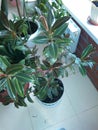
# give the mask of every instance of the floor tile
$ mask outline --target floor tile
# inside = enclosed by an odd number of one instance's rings
[[[84,112],[83,112],[79,115],[79,119],[82,126],[83,126],[83,130],[98,130],[98,106],[88,111]]]
[[[87,76],[83,77],[80,73],[78,73],[74,75],[70,75],[68,78],[64,78],[63,81],[65,85],[66,92],[68,95],[71,102],[73,106],[73,107],[78,114],[79,112],[84,111],[94,106],[98,105],[98,93],[93,84],[92,84],[90,80]]]
[[[5,106],[4,106],[0,104],[0,130],[33,130],[33,128],[29,115],[28,117],[28,112],[27,108],[18,108],[20,109],[15,108],[13,104],[12,104]]]
[[[60,122],[65,119],[68,119],[75,115],[75,114],[65,93],[64,94],[61,101],[55,106],[51,107],[48,107],[47,105],[47,107],[37,101],[35,97],[35,102],[31,105],[28,106],[28,108],[32,122],[34,125],[34,130],[43,130],[41,129],[46,128],[50,126],[51,125],[53,125]]]

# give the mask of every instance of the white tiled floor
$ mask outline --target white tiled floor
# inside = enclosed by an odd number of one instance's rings
[[[64,82],[65,90],[64,94],[61,101],[56,106],[48,108],[42,105],[34,98],[35,102],[32,104],[28,103],[28,107],[27,108],[23,108],[17,109],[11,104],[7,106],[2,106],[4,105],[0,104],[0,130],[60,130],[60,128],[65,128],[65,130],[98,130],[98,93],[91,82],[87,76],[86,77],[82,77],[78,71],[77,74],[73,75],[71,75],[67,78],[64,78],[62,81]]]

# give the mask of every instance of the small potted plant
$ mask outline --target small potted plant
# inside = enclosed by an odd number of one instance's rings
[[[98,0],[91,0],[91,10],[90,14],[89,21],[91,24],[96,25],[98,26]]]

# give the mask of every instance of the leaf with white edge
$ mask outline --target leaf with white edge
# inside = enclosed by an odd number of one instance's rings
[[[33,82],[33,77],[29,75],[24,73],[25,72],[21,72],[15,75],[16,77],[19,81],[20,82],[24,82],[25,83],[29,82]]]
[[[33,43],[38,44],[47,44],[49,39],[45,36],[38,36],[32,39],[32,41]]]
[[[43,86],[45,87],[41,87],[41,89],[35,93],[35,97],[36,95],[40,100],[44,100],[46,98],[47,94],[47,86]]]
[[[13,65],[9,65],[11,66],[7,68],[6,73],[9,74],[15,74],[21,71],[22,69],[23,71],[23,67],[24,68],[22,64],[11,64]]]
[[[13,79],[13,83],[18,95],[21,97],[24,97],[24,89],[22,88],[24,88],[17,78],[15,76]]]
[[[65,30],[67,29],[68,25],[69,24],[65,23],[64,24],[59,27],[60,28],[55,29],[54,34],[53,32],[53,36],[57,37],[58,36],[62,36],[60,35],[64,34]]]
[[[7,79],[5,78],[1,79],[0,80],[0,91],[2,91],[5,87],[5,83],[6,85]]]
[[[62,17],[57,20],[56,21],[53,25],[52,28],[52,30],[54,30],[58,28],[62,25],[69,20],[70,17],[68,16],[64,16],[66,17]]]
[[[94,52],[94,49],[92,45],[93,44],[89,44],[83,51],[81,57],[81,59],[83,59],[87,57],[93,50]]]
[[[49,45],[50,57],[52,57],[50,58],[57,59],[58,55],[58,49],[56,44],[52,43]]]
[[[11,98],[15,100],[16,98],[16,92],[14,86],[13,88],[13,84],[11,80],[12,79],[7,78],[7,82],[6,86],[8,94]]]

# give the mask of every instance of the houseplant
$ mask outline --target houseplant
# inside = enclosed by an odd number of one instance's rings
[[[58,19],[54,21],[54,16],[52,13],[51,9],[49,9],[46,16],[46,13],[45,16],[42,15],[41,14],[39,19],[42,32],[38,36],[33,39],[32,38],[33,43],[38,44],[40,44],[44,46],[43,49],[43,54],[40,60],[42,61],[36,65],[36,71],[34,74],[35,79],[33,88],[34,87],[35,88],[34,93],[38,98],[40,100],[43,102],[48,103],[52,102],[52,103],[58,99],[58,95],[60,99],[60,97],[62,95],[63,91],[62,85],[58,84],[58,83],[57,79],[61,77],[68,76],[69,70],[74,71],[77,65],[79,69],[79,70],[83,76],[84,75],[86,74],[86,70],[85,67],[88,66],[92,68],[92,67],[94,63],[92,60],[92,58],[90,56],[94,50],[93,46],[90,44],[82,53],[80,58],[76,56],[77,55],[71,53],[69,49],[68,49],[71,43],[71,40],[65,32],[66,28],[67,30],[68,25],[67,21],[68,21],[70,17],[69,16],[61,17]],[[60,91],[61,93],[61,95],[60,96],[59,94]]]
[[[27,26],[24,24],[22,24],[22,19],[18,19],[20,20],[13,22],[15,21],[8,20],[7,16],[1,10],[0,15],[0,20],[2,25],[3,25],[0,29],[0,42],[0,49],[1,47],[0,56],[0,91],[7,91],[8,94],[6,98],[6,102],[10,97],[10,100],[14,103],[16,107],[22,106],[26,106],[25,99],[26,97],[31,103],[32,101],[31,97],[30,99],[30,94],[33,91],[34,95],[38,97],[41,101],[46,101],[44,100],[48,99],[48,102],[55,102],[54,98],[58,98],[59,93],[60,91],[62,96],[63,92],[63,88],[64,89],[58,79],[60,77],[68,76],[68,69],[74,70],[75,65],[78,65],[79,67],[80,72],[85,76],[86,72],[85,66],[89,66],[91,67],[93,66],[93,62],[90,58],[90,54],[93,52],[94,48],[90,45],[84,50],[80,58],[79,58],[74,54],[73,54],[68,50],[68,46],[71,44],[71,40],[65,32],[66,28],[68,27],[68,23],[67,22],[70,17],[69,16],[61,17],[58,19],[54,19],[54,15],[50,8],[47,12],[47,15],[40,15],[39,17],[39,21],[41,32],[39,35],[32,39],[32,44],[43,44],[43,56],[39,56],[38,54],[38,50],[35,45],[31,50],[30,48],[26,46],[26,42],[28,38],[29,37],[26,37],[27,39],[21,37],[22,32],[23,33],[25,37],[27,33]],[[25,84],[29,82],[33,83],[31,87],[27,87],[25,90]],[[23,26],[22,28],[19,26]],[[59,82],[60,84],[57,83]],[[32,88],[33,87],[34,91]]]
[[[34,54],[34,49],[30,50],[26,43],[28,41],[29,37],[28,31],[29,25],[24,21],[28,20],[27,17],[21,17],[21,15],[18,19],[14,19],[14,20],[8,18],[8,11],[7,2],[6,0],[2,0],[0,15],[0,100],[2,103],[6,105],[10,103],[10,102],[14,102],[15,106],[17,107],[22,106],[26,106],[25,98],[26,99],[27,97],[28,101],[33,102],[31,98],[30,97],[31,89],[28,85],[28,82],[32,82],[33,81],[33,77],[32,79],[31,74],[33,70],[30,66],[31,65],[32,67],[36,65],[33,63],[35,62],[31,63],[34,59],[33,60]]]

